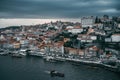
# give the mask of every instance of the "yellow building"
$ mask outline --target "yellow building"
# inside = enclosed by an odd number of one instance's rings
[[[20,49],[20,43],[18,42],[14,42],[16,43],[13,43],[14,48],[18,49],[19,47]]]

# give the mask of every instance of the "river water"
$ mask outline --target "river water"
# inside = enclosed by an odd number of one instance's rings
[[[120,78],[119,74],[109,71],[106,70],[101,68],[93,68],[89,66],[85,65],[79,65],[79,66],[71,64],[70,62],[58,62],[56,63],[46,62],[42,59],[37,57],[31,57],[17,58],[13,58],[9,56],[0,56],[0,80],[120,80]],[[56,70],[65,74],[65,77],[64,78],[58,77],[51,77],[50,74],[49,74],[45,72],[50,70]]]

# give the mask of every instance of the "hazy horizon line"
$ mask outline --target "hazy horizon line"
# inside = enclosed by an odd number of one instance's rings
[[[26,19],[20,18],[18,18],[14,19],[16,18],[12,19],[2,19],[4,18],[0,19],[0,28],[3,28],[11,26],[15,26],[28,25],[32,25],[43,24],[53,22],[59,21],[68,22],[74,22],[72,23],[77,22],[81,22],[81,18],[63,18],[59,19],[61,18],[56,19],[58,18],[54,19],[32,19],[24,18]]]

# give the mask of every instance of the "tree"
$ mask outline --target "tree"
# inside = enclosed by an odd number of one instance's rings
[[[49,27],[48,30],[57,30],[53,27]]]
[[[109,16],[107,15],[102,16],[105,18],[103,19],[109,19]]]
[[[99,20],[97,16],[96,15],[95,23],[98,23],[98,19]]]
[[[66,41],[68,42],[64,43],[64,46],[67,47],[72,47],[72,42],[70,41]]]

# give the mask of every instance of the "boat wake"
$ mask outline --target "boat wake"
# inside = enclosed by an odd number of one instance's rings
[[[50,74],[50,71],[44,71],[45,73]]]

